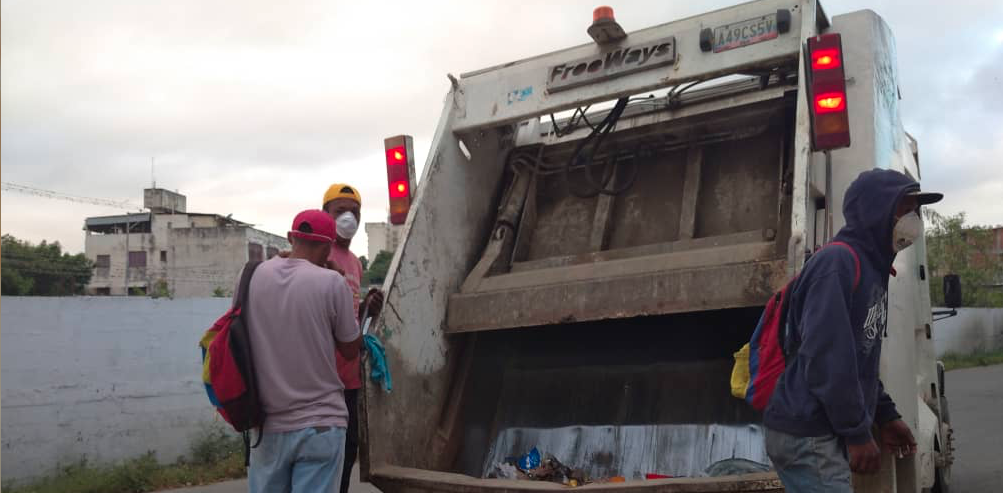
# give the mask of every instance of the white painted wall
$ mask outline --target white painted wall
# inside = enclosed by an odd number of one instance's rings
[[[67,464],[86,456],[90,463],[105,463],[136,456],[154,449],[160,461],[169,462],[188,451],[190,441],[203,424],[215,421],[215,413],[205,395],[201,382],[200,355],[197,345],[202,333],[229,306],[229,298],[158,300],[141,297],[86,297],[56,298],[4,296],[0,302],[0,373],[2,377],[2,479],[21,479],[51,472],[58,464]]]
[[[932,331],[935,350],[938,357],[947,353],[968,354],[977,351],[987,351],[1003,349],[1003,308],[959,308],[957,316],[934,322]],[[947,310],[944,308],[934,308],[934,310]]]

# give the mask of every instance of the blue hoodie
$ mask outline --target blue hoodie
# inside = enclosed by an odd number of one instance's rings
[[[860,262],[860,281],[855,291],[856,263],[849,249],[834,246],[822,249],[809,260],[792,288],[790,311],[788,317],[788,349],[796,349],[779,380],[764,415],[764,424],[769,428],[797,436],[821,436],[834,434],[855,445],[870,442],[872,423],[884,424],[900,417],[878,377],[881,343],[887,328],[888,281],[895,255],[891,244],[896,205],[906,193],[919,190],[919,184],[902,173],[881,169],[862,172],[845,193],[843,212],[846,224],[833,240],[847,243],[856,251]]]

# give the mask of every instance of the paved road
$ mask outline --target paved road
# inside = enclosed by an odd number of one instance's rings
[[[956,461],[953,467],[952,493],[985,493],[1003,490],[1003,365],[959,370],[947,373],[946,387],[956,440]],[[175,490],[171,493],[243,493],[248,490],[245,479],[208,486]],[[377,489],[367,483],[358,483],[358,467],[353,472],[352,493],[380,493]]]
[[[1003,491],[1003,365],[950,371],[946,376],[946,390],[949,401],[949,409],[956,442],[956,458],[952,471],[951,493],[978,493]]]

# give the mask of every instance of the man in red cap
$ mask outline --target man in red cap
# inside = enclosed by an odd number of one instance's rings
[[[352,290],[342,275],[327,267],[329,254],[336,237],[336,224],[329,214],[319,210],[307,210],[297,215],[288,234],[293,249],[286,258],[275,257],[257,266],[249,285],[247,318],[260,401],[266,415],[260,444],[250,452],[249,488],[251,492],[333,492],[340,486],[349,413],[344,398],[344,385],[338,375],[335,354],[347,361],[358,360],[361,336],[355,313]]]

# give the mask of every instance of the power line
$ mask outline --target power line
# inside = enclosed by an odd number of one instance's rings
[[[144,209],[127,201],[118,201],[107,199],[89,197],[66,194],[54,191],[23,185],[3,181],[0,185],[4,191],[10,191],[18,193],[46,198],[96,205],[111,207],[122,210],[131,211],[140,211]]]

